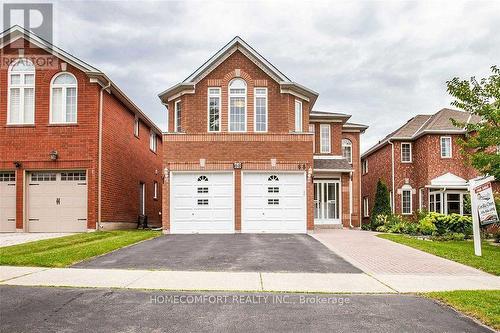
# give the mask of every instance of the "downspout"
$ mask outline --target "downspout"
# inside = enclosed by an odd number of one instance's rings
[[[109,89],[111,85],[111,81],[108,81],[107,85],[102,87],[100,91],[99,110],[99,122],[98,145],[98,217],[96,227],[97,230],[100,230],[101,224],[102,188],[101,190],[102,184],[102,139],[103,117],[103,94],[104,90]]]
[[[350,176],[349,181],[349,225],[352,230],[353,228],[352,222],[353,204],[352,183],[353,173],[351,170],[349,176]]]
[[[392,208],[391,210],[393,215],[395,212],[395,167],[394,150],[394,146],[393,142],[390,141],[392,140],[388,140],[388,142],[391,146],[391,170],[392,194],[392,198],[390,198],[391,200]]]

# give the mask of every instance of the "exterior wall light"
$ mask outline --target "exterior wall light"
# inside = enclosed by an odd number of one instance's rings
[[[235,162],[237,163],[233,163],[233,168],[236,169],[241,169],[242,167],[242,163],[240,162]]]
[[[56,161],[58,158],[58,152],[56,150],[52,150],[49,154],[50,158],[52,161]]]

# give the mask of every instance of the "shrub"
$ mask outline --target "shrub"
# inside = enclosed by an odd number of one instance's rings
[[[424,218],[420,220],[418,224],[418,230],[421,234],[426,235],[432,235],[437,229],[431,219],[425,218]]]
[[[451,234],[455,233],[464,234],[465,237],[470,237],[472,234],[472,218],[468,216],[462,216],[458,214],[454,214],[446,215],[438,213],[432,212],[419,221],[419,230],[422,234],[427,235],[435,235],[439,236],[447,234]]]
[[[370,221],[372,230],[376,230],[378,226],[382,225],[378,219],[376,218],[380,215],[391,216],[390,200],[389,193],[387,187],[383,181],[380,178],[377,183],[377,187],[376,192],[374,206],[371,213],[371,219]]]

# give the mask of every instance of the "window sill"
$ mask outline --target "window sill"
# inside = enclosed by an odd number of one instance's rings
[[[6,124],[6,127],[16,128],[17,127],[35,127],[35,124]]]
[[[414,162],[410,161],[401,161],[401,163],[406,164],[410,164]]]
[[[78,123],[52,123],[47,125],[49,127],[74,127],[78,126]]]

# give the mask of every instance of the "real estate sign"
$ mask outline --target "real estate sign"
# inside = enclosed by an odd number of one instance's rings
[[[480,225],[483,226],[498,222],[499,220],[495,205],[495,203],[491,185],[492,183],[488,182],[474,188],[473,193],[475,197],[475,202],[479,218]]]

